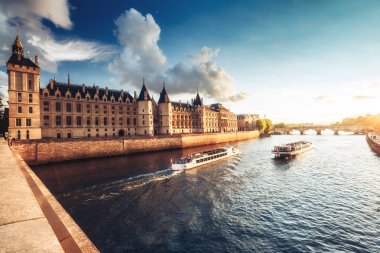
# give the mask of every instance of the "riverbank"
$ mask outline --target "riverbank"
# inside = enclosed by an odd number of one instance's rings
[[[67,139],[53,139],[27,140],[13,141],[12,147],[29,165],[34,165],[73,160],[122,155],[134,153],[141,153],[162,150],[175,149],[193,147],[244,140],[259,138],[259,131],[246,131],[244,132],[218,133],[200,134],[189,134],[169,136],[165,136],[126,138],[111,138]]]
[[[0,140],[0,173],[1,177],[0,190],[1,194],[0,199],[0,252],[98,252],[96,248],[49,191],[20,156],[12,152],[7,144],[4,140]]]
[[[380,155],[380,135],[375,133],[369,133],[366,135],[366,139],[368,144],[374,152]]]

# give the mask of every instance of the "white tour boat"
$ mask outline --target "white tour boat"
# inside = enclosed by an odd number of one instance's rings
[[[172,167],[171,165],[172,170],[183,170],[190,169],[196,167],[215,161],[229,157],[239,154],[239,150],[238,149],[228,145],[226,146],[221,148],[205,151],[198,153],[192,154],[188,156],[185,156],[176,161],[172,162]]]
[[[272,151],[275,155],[276,158],[291,157],[301,154],[313,148],[313,146],[311,142],[305,141],[297,141],[299,142],[295,142],[277,146],[276,145]]]

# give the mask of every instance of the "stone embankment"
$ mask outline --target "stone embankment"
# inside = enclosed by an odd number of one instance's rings
[[[97,249],[44,185],[19,155],[12,151],[4,140],[0,140],[0,248],[0,252],[98,252]]]
[[[141,138],[116,138],[62,139],[46,139],[36,140],[14,141],[12,147],[28,164],[32,165],[71,160],[111,156],[154,151],[192,147],[237,141],[258,138],[259,134],[258,131],[246,131],[242,132],[221,133],[203,134],[191,134],[159,137]]]

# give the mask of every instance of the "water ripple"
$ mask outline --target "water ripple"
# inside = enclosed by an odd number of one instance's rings
[[[242,152],[241,156],[221,161],[198,169],[174,173],[166,168],[171,157],[199,150],[172,151],[121,158],[103,159],[97,161],[95,167],[87,161],[55,167],[43,167],[35,169],[41,179],[48,184],[63,205],[102,252],[324,252],[328,251],[355,252],[380,252],[380,158],[370,151],[363,136],[306,136],[315,145],[315,149],[301,156],[285,161],[272,159],[270,152],[273,145],[303,137],[297,136],[277,136],[259,140],[237,143]],[[82,178],[87,169],[89,177]]]

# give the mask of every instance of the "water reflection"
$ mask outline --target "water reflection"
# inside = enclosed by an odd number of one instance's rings
[[[236,143],[242,152],[241,157],[235,157],[183,172],[173,172],[168,169],[170,159],[202,150],[223,146],[219,145],[182,150],[165,151],[154,153],[41,166],[33,169],[55,195],[63,206],[102,252],[281,252],[338,251],[361,252],[380,252],[380,163],[380,158],[370,151],[364,136],[292,136],[288,135]],[[284,160],[273,159],[272,146],[306,139],[314,144],[314,149],[292,159]]]

